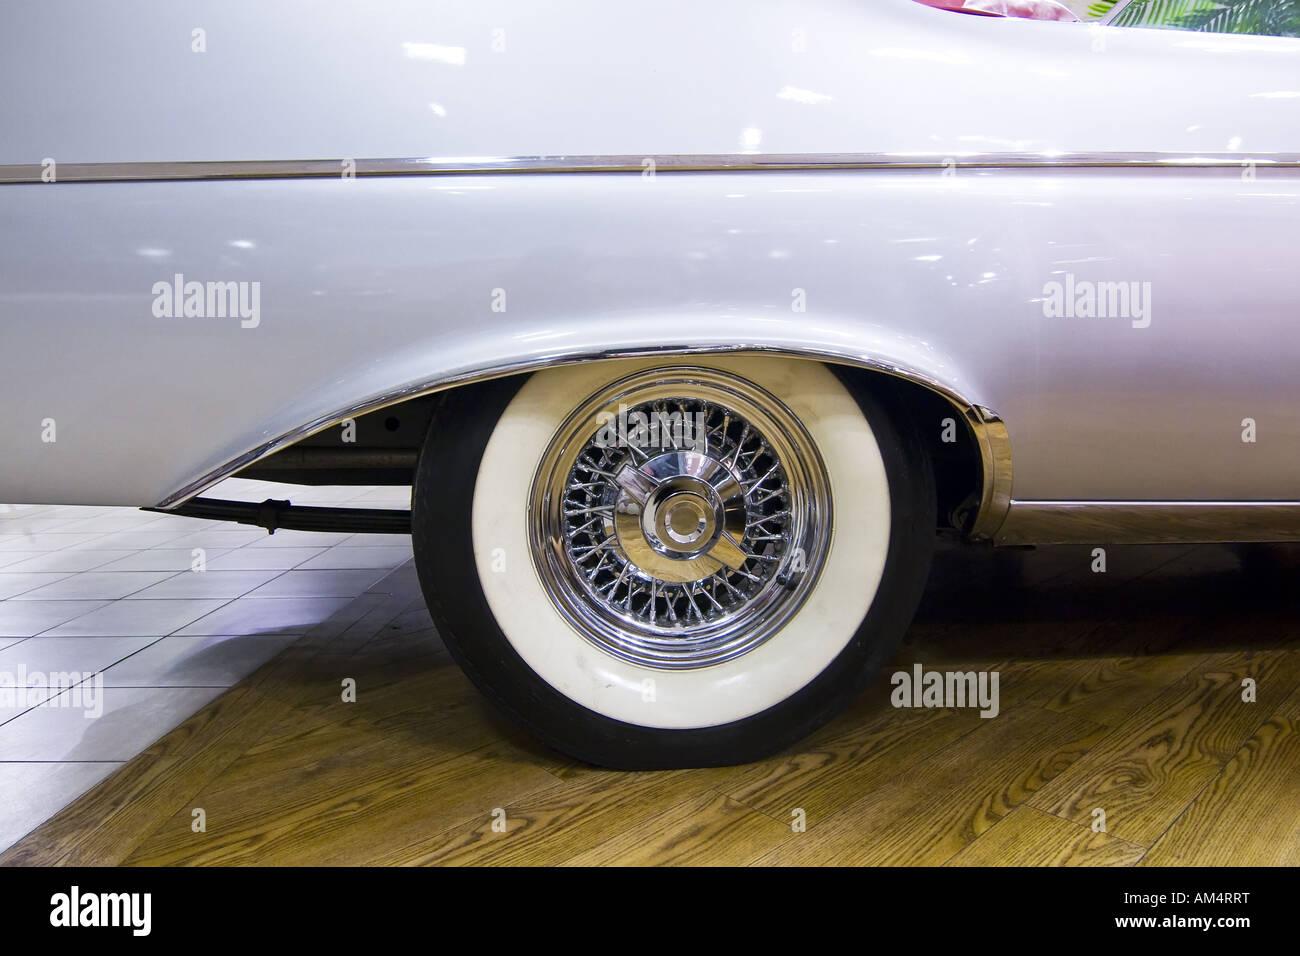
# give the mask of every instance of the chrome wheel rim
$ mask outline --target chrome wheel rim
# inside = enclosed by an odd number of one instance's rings
[[[535,566],[554,604],[580,634],[607,653],[646,667],[676,669],[710,666],[749,653],[775,635],[811,592],[831,541],[831,505],[828,475],[807,429],[779,399],[743,377],[707,368],[679,367],[638,372],[607,386],[576,409],[553,438],[533,480],[529,519]]]

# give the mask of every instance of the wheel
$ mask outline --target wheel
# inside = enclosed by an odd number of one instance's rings
[[[444,394],[418,462],[412,505],[415,559],[434,622],[456,660],[486,696],[551,746],[591,763],[626,769],[714,766],[752,761],[788,746],[833,717],[888,658],[910,622],[928,570],[935,529],[934,476],[913,430],[875,398],[853,394],[825,365],[777,357],[707,356],[680,362],[612,361],[566,366]]]

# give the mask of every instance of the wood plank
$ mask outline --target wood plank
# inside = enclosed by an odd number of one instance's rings
[[[937,865],[943,863],[1075,761],[1105,733],[1104,729],[1074,717],[1023,707],[995,719],[983,720],[980,727],[899,775],[873,786],[863,797],[828,820],[758,860],[763,864],[902,865]]]
[[[714,784],[730,775],[729,768],[628,773],[587,768],[591,771],[559,785],[504,804],[506,832],[496,832],[489,817],[477,818],[456,829],[375,857],[371,862],[383,864],[420,865],[504,864],[509,865],[554,865],[581,854],[692,798],[712,791]]]
[[[1242,678],[1253,677],[1258,681],[1261,701],[1279,701],[1295,684],[1298,663],[1280,654],[1245,653],[1209,655],[1155,700],[1136,710],[1099,746],[1034,796],[1030,805],[1086,826],[1091,822],[1095,807],[1106,811],[1108,832],[1138,845],[1150,846],[1218,773],[1269,714],[1269,703],[1245,703],[1241,700]]]
[[[791,828],[717,793],[708,793],[675,807],[660,815],[644,821],[618,836],[568,860],[569,865],[702,865],[735,866],[747,864],[791,837]]]
[[[1135,708],[1154,700],[1168,687],[1184,677],[1205,656],[1200,653],[1186,654],[1161,654],[1139,657],[1108,657],[1082,662],[1043,704],[1046,709],[1062,713],[1071,713],[1104,726],[1116,726],[1124,722]]]
[[[1300,792],[1300,689],[1296,690],[1254,734],[1147,853],[1142,865],[1215,866],[1240,865],[1242,861],[1268,866],[1300,866],[1300,810],[1296,807]]]
[[[1019,806],[966,846],[947,862],[947,866],[1130,866],[1142,858],[1144,848],[1101,832],[1097,832],[1028,806]]]
[[[444,831],[471,818],[489,818],[496,807],[504,806],[530,792],[554,786],[555,779],[543,771],[522,766],[497,749],[475,752],[451,759],[435,751],[420,755],[414,747],[392,747],[383,742],[256,780],[253,773],[241,774],[241,782],[229,787],[220,782],[202,791],[137,848],[124,862],[129,865],[335,865],[373,857],[391,846],[415,843],[432,832]],[[196,834],[190,830],[192,805],[206,810],[208,832]]]
[[[733,800],[781,820],[790,820],[795,809],[802,809],[807,827],[811,829],[860,798],[874,783],[897,775],[924,758],[976,729],[981,719],[971,711],[889,708],[883,713],[861,727],[824,742],[813,743],[788,754],[743,768],[723,790]]]

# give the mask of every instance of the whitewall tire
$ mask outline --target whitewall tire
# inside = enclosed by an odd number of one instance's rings
[[[591,762],[628,768],[713,765],[751,760],[789,744],[833,716],[895,647],[911,617],[925,577],[934,530],[934,491],[928,461],[906,426],[869,395],[852,393],[832,370],[816,362],[767,356],[693,356],[681,359],[593,362],[446,393],[435,416],[418,468],[413,501],[416,560],[435,621],[454,656],[484,692],[548,743]]]

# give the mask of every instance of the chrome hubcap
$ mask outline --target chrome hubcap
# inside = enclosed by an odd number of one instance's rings
[[[738,539],[744,536],[747,511],[744,491],[726,465],[707,455],[685,451],[673,451],[650,460],[638,467],[625,460],[613,479],[619,488],[613,525],[619,546],[637,568],[666,583],[700,580],[719,570],[723,564],[737,569],[745,562]]]
[[[583,404],[557,433],[535,476],[530,522],[537,569],[558,608],[583,635],[610,654],[650,667],[679,668],[713,665],[749,652],[775,634],[810,592],[830,541],[829,488],[825,470],[806,430],[778,399],[744,379],[711,369],[675,368],[638,373],[612,385]]]

